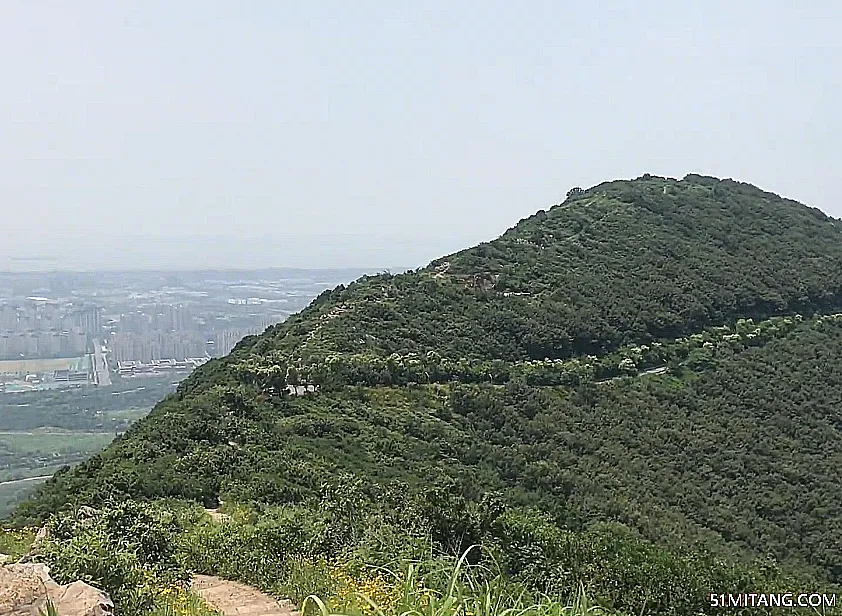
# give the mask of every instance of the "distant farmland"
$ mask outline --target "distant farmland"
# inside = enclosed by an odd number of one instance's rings
[[[89,359],[86,355],[82,357],[66,358],[36,359],[10,360],[0,360],[0,374],[17,374],[25,372],[35,374],[39,374],[51,372],[58,370],[85,371],[89,371]]]

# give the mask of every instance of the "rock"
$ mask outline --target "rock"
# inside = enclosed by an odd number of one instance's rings
[[[35,553],[42,547],[44,542],[49,538],[49,528],[45,525],[39,530],[34,539],[29,549],[29,556]]]
[[[50,576],[47,565],[35,563],[8,565],[0,567],[0,616],[37,616],[46,609],[47,600],[52,601],[60,616],[111,616],[114,610],[114,606],[107,594],[81,581],[62,586],[58,585]]]
[[[49,590],[58,586],[49,576],[49,570],[45,565],[37,564],[17,564],[0,567],[0,615],[7,616],[38,616],[38,609],[45,603]]]
[[[57,609],[57,613],[61,616],[111,616],[114,611],[114,606],[107,594],[84,582],[78,581],[57,588],[47,593]]]
[[[11,556],[1,553],[0,554],[0,565],[2,565],[11,562],[12,558]]]
[[[218,509],[205,509],[206,512],[214,522],[218,522],[219,523],[227,521],[231,518],[228,514],[221,513]]]

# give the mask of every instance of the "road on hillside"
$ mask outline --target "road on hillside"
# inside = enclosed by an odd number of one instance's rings
[[[595,384],[602,384],[612,382],[620,379],[632,377],[637,377],[649,375],[657,375],[666,373],[668,369],[668,366],[662,366],[646,370],[633,375],[622,375],[605,379],[594,381]]]
[[[102,349],[101,341],[97,339],[93,341],[94,347],[94,381],[97,386],[110,386],[111,382],[110,373],[106,359]]]
[[[44,480],[49,479],[53,475],[46,475],[42,476],[39,476],[7,481],[0,482],[0,487],[10,485],[40,480]]]

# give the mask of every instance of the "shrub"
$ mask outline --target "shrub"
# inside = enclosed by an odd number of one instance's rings
[[[176,538],[181,529],[174,514],[153,506],[128,501],[96,511],[85,507],[75,512],[56,514],[48,523],[49,537],[38,550],[40,558],[49,565],[54,579],[61,584],[81,580],[100,588],[110,595],[120,614],[140,614],[152,608],[161,588],[186,584],[188,577],[187,572],[178,559]]]

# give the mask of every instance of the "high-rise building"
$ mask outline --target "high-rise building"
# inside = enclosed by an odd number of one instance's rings
[[[152,328],[157,331],[171,331],[182,332],[192,329],[193,321],[188,307],[181,305],[176,305],[164,304],[155,306],[152,312],[151,319]]]
[[[150,331],[150,317],[140,311],[133,312],[120,315],[118,326],[120,332],[144,333]]]
[[[22,335],[18,333],[11,333],[7,339],[8,343],[5,358],[18,358],[24,353],[25,349],[24,340]]]
[[[234,348],[244,337],[261,333],[265,328],[258,328],[241,329],[223,330],[216,333],[213,347],[215,356],[219,357],[228,355]]]
[[[0,330],[14,331],[17,329],[18,319],[18,312],[16,307],[8,304],[0,305]]]
[[[145,334],[141,334],[130,332],[116,332],[110,336],[110,346],[114,361],[132,361],[148,362],[153,360],[166,359],[182,360],[195,357],[204,357],[206,353],[206,342],[202,334],[189,332],[182,333],[176,332],[156,332]]]
[[[81,328],[84,333],[90,336],[95,337],[100,336],[102,327],[101,310],[98,306],[87,307],[75,312],[74,317],[75,325]]]
[[[173,321],[174,329],[180,332],[186,331],[192,328],[193,320],[188,306],[179,305],[174,307]]]
[[[59,350],[59,354],[67,356],[84,354],[87,350],[87,337],[85,333],[78,329],[74,331],[65,331],[57,334]]]
[[[38,333],[37,346],[37,356],[42,357],[52,357],[58,355],[60,352],[60,335],[54,332],[45,332],[43,331]]]
[[[38,336],[35,332],[31,332],[23,335],[24,340],[23,345],[24,350],[23,351],[24,355],[28,357],[38,357]]]

